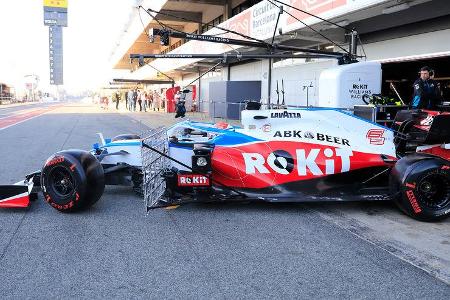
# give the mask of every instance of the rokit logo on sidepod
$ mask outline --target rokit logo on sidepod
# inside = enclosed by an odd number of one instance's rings
[[[242,153],[244,160],[246,174],[257,174],[255,173],[267,174],[274,172],[283,175],[289,175],[294,169],[296,161],[297,172],[299,176],[305,176],[311,173],[313,176],[328,175],[334,174],[337,172],[346,172],[350,170],[350,158],[353,154],[352,150],[338,148],[334,149],[328,148],[323,149],[310,149],[309,152],[304,149],[295,149],[295,159],[289,152],[282,150],[277,150],[269,154],[266,158],[261,153]],[[340,160],[341,166],[341,170],[335,170],[336,160]],[[325,169],[323,172],[319,165],[324,165]]]

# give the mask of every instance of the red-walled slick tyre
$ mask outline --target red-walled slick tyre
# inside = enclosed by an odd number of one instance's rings
[[[395,196],[394,200],[398,207],[408,215],[416,219],[424,221],[436,221],[444,219],[450,215],[450,164],[448,161],[438,157],[416,154],[405,157],[399,160],[392,171],[390,181],[391,191]]]
[[[82,210],[91,206],[100,199],[103,193],[105,185],[104,173],[103,168],[97,159],[91,153],[80,150],[69,150],[56,153],[47,160],[42,170],[41,177],[41,184],[43,191],[45,201],[58,210],[64,212],[72,212]]]

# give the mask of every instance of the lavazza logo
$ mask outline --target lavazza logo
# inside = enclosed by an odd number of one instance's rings
[[[336,173],[335,166],[338,159],[341,163],[341,169],[336,171],[341,173],[350,171],[351,165],[350,157],[353,156],[353,152],[349,149],[343,148],[330,149],[329,147],[324,149],[310,149],[308,153],[306,149],[299,149],[295,150],[295,155],[296,159],[288,152],[284,150],[277,150],[269,154],[266,158],[261,153],[242,153],[245,165],[245,170],[246,174],[269,174],[273,172],[283,175],[287,175],[293,172],[296,163],[297,173],[300,176],[305,176],[311,173],[313,176],[330,175]],[[322,160],[317,157],[322,154],[326,158]],[[319,165],[325,165],[325,171],[323,172]]]
[[[301,118],[301,113],[295,112],[291,112],[286,111],[282,112],[272,112],[271,114],[271,118]]]

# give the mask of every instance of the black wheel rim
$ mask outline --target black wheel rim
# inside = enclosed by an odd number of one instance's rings
[[[427,207],[434,210],[439,210],[447,206],[450,202],[450,183],[448,179],[444,176],[439,174],[431,174],[426,176],[418,183],[417,187],[417,191],[420,196],[419,198],[422,203]]]
[[[50,185],[54,191],[59,197],[64,198],[73,194],[75,190],[75,180],[71,171],[63,166],[57,166],[52,169],[49,175],[49,180]]]

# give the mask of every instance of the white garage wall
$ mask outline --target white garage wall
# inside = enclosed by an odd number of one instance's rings
[[[312,84],[313,88],[309,88],[309,103],[315,103],[318,96],[318,82],[321,71],[327,68],[338,65],[336,60],[323,60],[321,61],[299,64],[277,67],[272,69],[271,92],[271,103],[276,103],[277,99],[276,88],[277,80],[279,81],[280,99],[281,102],[281,80],[284,79],[284,87],[286,104],[293,105],[307,105],[306,89],[303,91],[303,86]],[[262,81],[261,90],[262,103],[268,103],[268,91],[269,87],[268,80],[268,73],[269,69],[268,60],[265,60],[231,67],[230,74],[230,80],[235,81],[258,80]]]
[[[337,60],[323,60],[321,61],[313,62],[281,67],[275,68],[272,71],[271,98],[271,103],[277,103],[277,95],[276,91],[277,87],[277,79],[280,93],[280,104],[282,100],[281,88],[282,90],[282,80],[284,81],[285,101],[286,105],[297,105],[306,106],[307,102],[307,90],[302,87],[312,85],[312,88],[309,88],[309,105],[313,105],[318,98],[318,87],[320,74],[323,70],[337,65]]]
[[[262,61],[256,61],[258,62],[254,62],[235,66],[232,66],[230,72],[230,80],[235,81],[244,81],[261,80],[262,78],[263,71],[262,69],[263,65]]]
[[[398,58],[409,56],[429,54],[450,51],[450,29],[399,38],[365,45],[364,47],[368,60],[378,60]]]
[[[176,83],[183,87],[187,85],[194,80],[200,75],[196,74],[188,74],[183,76],[181,81],[179,81]],[[198,80],[191,85],[197,85],[198,87]]]

